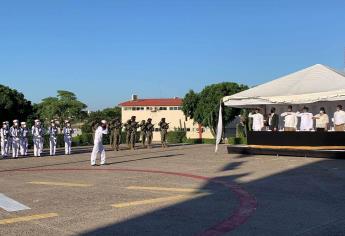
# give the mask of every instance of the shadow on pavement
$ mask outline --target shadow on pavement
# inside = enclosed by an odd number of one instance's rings
[[[86,236],[103,235],[221,235],[231,232],[232,235],[345,235],[345,225],[341,223],[345,216],[345,206],[344,202],[345,196],[345,173],[333,171],[335,166],[345,166],[345,162],[341,160],[322,160],[314,163],[292,169],[244,183],[240,183],[239,179],[245,176],[249,176],[253,173],[247,173],[239,175],[232,175],[203,180],[207,182],[198,190],[202,192],[207,191],[208,195],[192,198],[185,201],[161,208],[148,213],[86,232],[80,234]],[[226,171],[241,167],[246,161],[232,162],[222,168]],[[252,157],[241,157],[241,161]]]

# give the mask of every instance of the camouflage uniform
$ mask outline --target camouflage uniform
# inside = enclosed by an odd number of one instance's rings
[[[130,140],[130,147],[131,149],[135,149],[136,139],[136,133],[139,126],[138,122],[135,121],[135,117],[132,117],[130,127],[131,127]]]
[[[128,146],[128,148],[130,148],[130,144],[131,132],[131,120],[128,120],[126,124],[124,125],[126,134],[126,143]]]
[[[169,124],[165,122],[165,118],[161,118],[163,119],[160,121],[158,125],[159,125],[161,134],[161,143],[163,148],[167,148],[167,135],[169,127]]]
[[[140,128],[140,134],[142,146],[145,147],[146,139],[146,124],[145,120],[142,120],[139,126]]]
[[[153,135],[154,127],[155,126],[151,123],[152,119],[148,119],[147,123],[146,124],[146,129],[147,145],[148,143],[147,147],[150,148],[151,148]]]
[[[121,132],[122,124],[120,120],[119,119],[115,119],[115,121],[113,125],[113,146],[116,151],[119,151],[119,148],[121,140]]]

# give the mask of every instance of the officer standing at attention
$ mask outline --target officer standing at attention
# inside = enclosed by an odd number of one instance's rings
[[[114,149],[117,151],[119,151],[119,148],[121,140],[121,134],[122,124],[119,118],[117,118],[119,117],[115,118],[113,125],[113,141]]]
[[[166,123],[166,119],[164,118],[162,118],[158,125],[160,127],[161,135],[161,140],[162,148],[167,148],[167,135],[169,127],[169,125],[170,124]]]
[[[27,156],[28,144],[28,137],[29,131],[27,127],[26,122],[21,122],[20,133],[20,154],[23,156]]]
[[[152,144],[153,135],[154,129],[154,125],[152,124],[152,120],[153,119],[149,118],[146,123],[146,132],[147,144],[147,148],[150,149]]]
[[[56,152],[57,138],[58,132],[58,128],[56,126],[55,120],[51,120],[51,126],[49,128],[49,133],[50,149],[50,156],[55,156]]]
[[[284,122],[284,131],[296,131],[298,122],[297,114],[296,113],[292,111],[292,107],[290,104],[288,107],[288,111],[281,114],[282,117],[285,117]]]
[[[4,121],[3,124],[3,126],[0,131],[1,133],[1,154],[3,158],[5,158],[7,157],[9,153],[9,144],[10,132],[6,121]]]
[[[302,112],[303,113],[298,112],[296,113],[297,117],[301,117],[300,127],[300,131],[309,131],[313,130],[314,123],[313,118],[313,114],[309,112],[309,108],[307,107],[303,107]]]
[[[142,120],[139,126],[140,128],[140,134],[142,146],[145,147],[146,145],[145,146],[146,140],[146,121],[144,120]]]
[[[43,146],[44,138],[43,140],[44,134],[44,129],[41,125],[41,124],[40,120],[36,119],[35,121],[35,125],[33,126],[32,127],[32,133],[34,145],[34,156],[36,157],[40,157],[43,150]]]
[[[12,156],[13,158],[17,158],[19,156],[20,144],[20,132],[19,121],[17,120],[13,120],[13,125],[10,129],[10,135],[12,142]]]
[[[335,111],[334,116],[333,120],[334,120],[335,131],[344,131],[345,129],[345,112],[343,110],[342,105],[338,105],[336,108],[336,113]]]
[[[251,111],[248,116],[250,118],[252,118],[252,130],[255,131],[262,131],[262,130],[264,126],[264,118],[262,114],[261,115],[260,110],[259,108],[255,108],[254,113],[254,115]]]
[[[316,131],[323,132],[323,131],[327,131],[328,129],[329,120],[329,116],[327,115],[324,107],[321,107],[320,110],[319,114],[316,115],[312,118],[316,120]]]
[[[63,129],[64,138],[65,146],[65,155],[70,155],[71,153],[72,139],[72,135],[74,131],[73,130],[69,121],[67,119],[65,122],[65,127]]]
[[[138,122],[136,122],[136,116],[132,116],[131,119],[131,123],[130,128],[131,126],[130,144],[131,145],[130,147],[133,151],[135,148],[136,140],[136,136],[137,130],[139,126]]]
[[[106,121],[102,119],[101,124],[96,130],[95,133],[94,145],[93,150],[91,156],[91,166],[95,166],[96,164],[97,154],[100,153],[101,155],[101,165],[105,165],[106,163],[106,159],[105,150],[103,144],[103,134],[108,134],[108,126]]]
[[[129,149],[130,149],[131,143],[130,145],[131,130],[131,120],[127,120],[126,124],[124,125],[125,129],[126,137],[126,143]]]

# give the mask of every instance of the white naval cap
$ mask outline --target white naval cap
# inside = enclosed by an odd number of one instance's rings
[[[21,125],[25,125],[27,123],[25,122],[21,122]]]
[[[70,122],[69,120],[65,120],[66,125],[67,123],[71,123]]]
[[[16,123],[20,122],[16,119],[12,121],[14,122],[12,123]]]
[[[102,120],[101,123],[103,124],[107,124],[107,121],[106,120]]]

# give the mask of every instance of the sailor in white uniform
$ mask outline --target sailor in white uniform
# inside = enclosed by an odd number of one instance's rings
[[[27,127],[26,122],[21,122],[20,133],[20,154],[23,156],[27,156],[28,144],[28,137],[29,131]]]
[[[55,120],[51,120],[51,126],[49,128],[49,132],[48,130],[49,135],[50,147],[50,156],[55,156],[56,152],[57,138],[58,132],[58,128],[56,126]]]
[[[41,124],[40,120],[36,119],[38,120],[35,120],[35,124],[36,125],[32,126],[32,132],[34,147],[34,156],[36,157],[40,157],[43,150],[44,139],[44,135],[45,131]]]
[[[20,144],[20,132],[19,121],[17,120],[13,120],[13,125],[10,129],[10,135],[12,143],[12,156],[13,158],[17,158],[19,156]]]
[[[9,154],[10,133],[8,123],[9,122],[5,121],[4,120],[2,128],[0,129],[1,145],[1,154],[3,158],[6,158]]]
[[[65,153],[66,155],[70,155],[71,154],[72,138],[73,130],[69,121],[67,119],[65,122],[65,127],[63,129],[64,138],[65,146]]]
[[[91,165],[94,166],[96,165],[97,154],[100,153],[101,155],[101,165],[104,165],[106,162],[106,158],[105,151],[102,141],[103,143],[103,134],[107,134],[108,132],[108,128],[107,121],[103,120],[101,121],[101,125],[97,127],[96,132],[95,130],[94,145],[93,150],[91,156]]]

